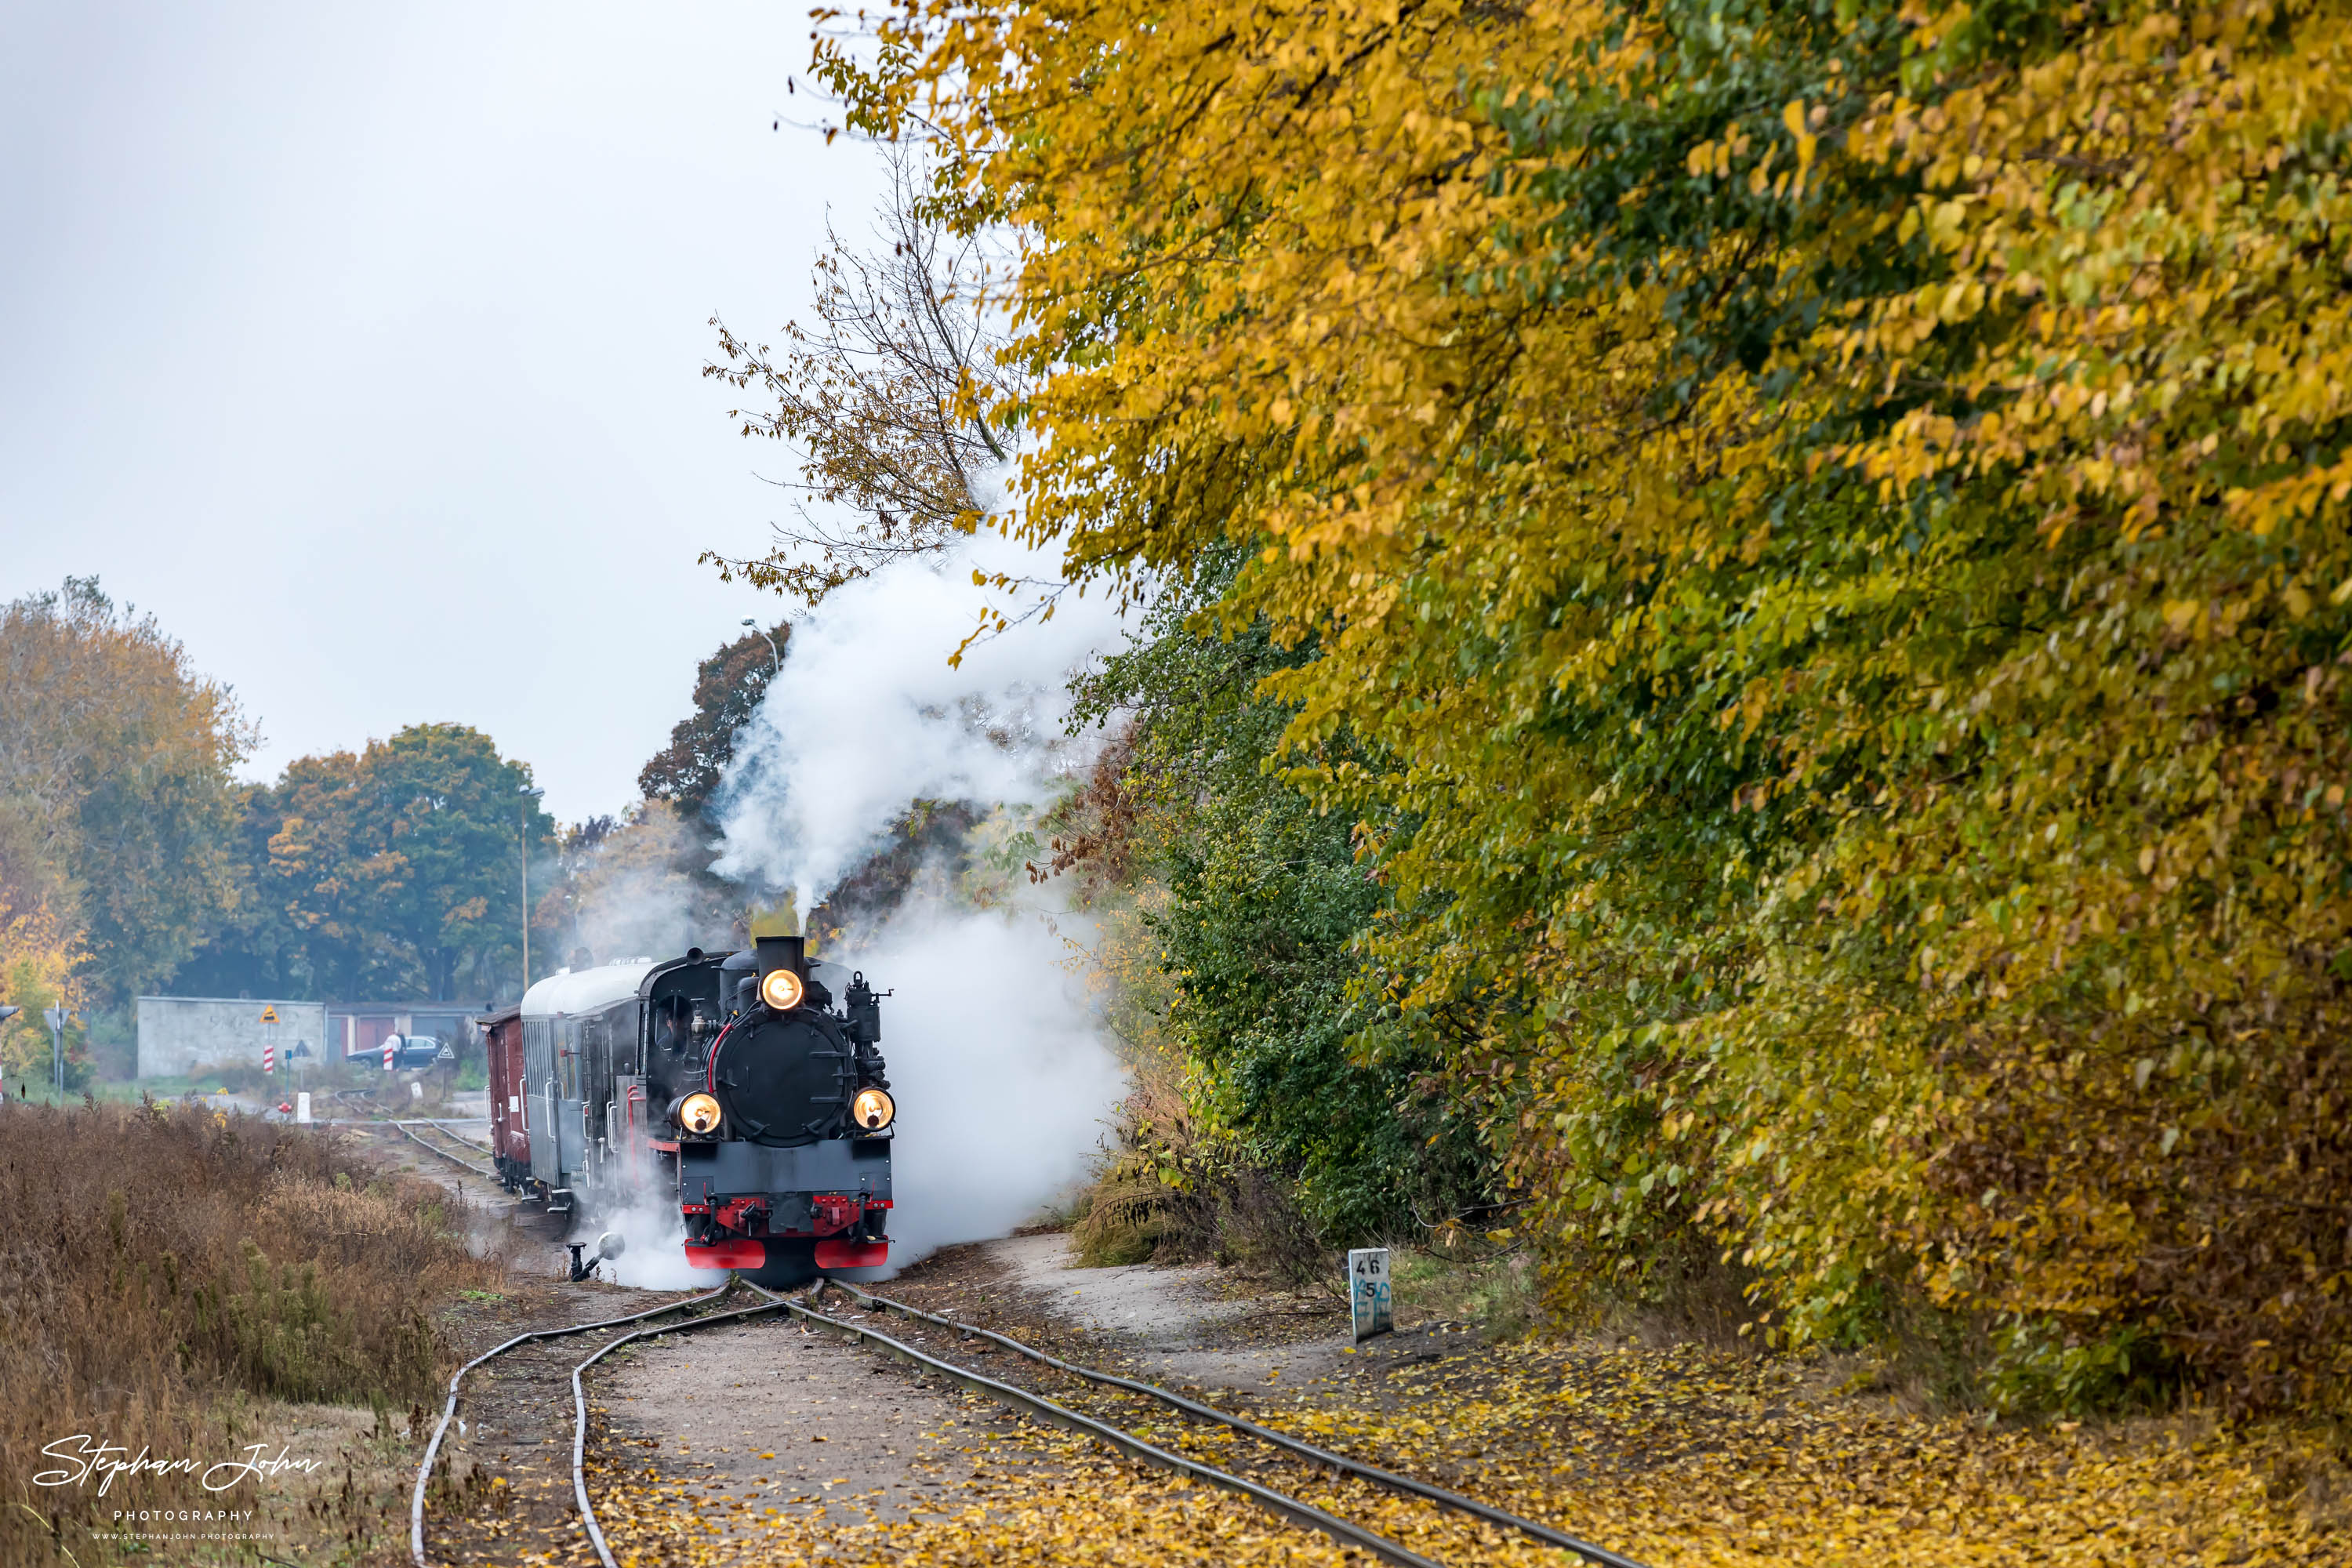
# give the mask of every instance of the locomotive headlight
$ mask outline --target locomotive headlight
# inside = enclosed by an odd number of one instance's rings
[[[853,1100],[850,1118],[862,1131],[877,1131],[888,1126],[895,1117],[895,1104],[891,1096],[882,1089],[870,1087],[861,1090]]]
[[[697,1092],[687,1097],[680,1105],[677,1113],[680,1123],[687,1131],[698,1134],[707,1134],[716,1130],[721,1121],[721,1110],[716,1097],[707,1092]]]
[[[760,994],[762,1001],[771,1008],[780,1012],[792,1010],[801,1005],[805,995],[805,985],[798,973],[790,968],[779,968],[771,971],[760,980]]]

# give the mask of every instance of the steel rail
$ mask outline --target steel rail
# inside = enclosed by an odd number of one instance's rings
[[[877,1345],[898,1358],[936,1371],[955,1383],[1070,1430],[1096,1438],[1138,1460],[1247,1496],[1276,1513],[1345,1544],[1364,1550],[1401,1568],[1444,1568],[1441,1564],[1361,1526],[1270,1488],[1155,1446],[1118,1427],[1082,1415],[1050,1399],[943,1361],[872,1329],[844,1321],[751,1286],[798,1317]]]
[[[1579,1555],[1602,1568],[1645,1568],[1636,1560],[1451,1490],[1351,1459],[1241,1417],[1148,1384],[1065,1362],[999,1332],[955,1321],[858,1289],[840,1280],[829,1280],[831,1285],[865,1302],[970,1336],[982,1337],[1031,1360],[1077,1377],[1152,1398],[1195,1416],[1241,1431],[1301,1457],[1387,1488],[1418,1496]]]
[[[793,1303],[776,1297],[761,1305],[639,1331],[610,1342],[572,1369],[571,1380],[575,1402],[575,1426],[572,1459],[575,1500],[602,1568],[620,1568],[604,1538],[587,1489],[584,1472],[584,1451],[590,1414],[582,1375],[604,1356],[630,1342],[670,1333],[688,1331],[788,1309]],[[764,1297],[770,1293],[749,1287]]]
[[[412,1559],[415,1568],[429,1568],[424,1543],[424,1513],[427,1486],[442,1443],[457,1407],[460,1384],[467,1373],[519,1345],[536,1341],[555,1339],[641,1321],[646,1319],[717,1300],[733,1289],[733,1281],[717,1290],[669,1303],[637,1313],[609,1320],[522,1333],[465,1363],[452,1375],[446,1404],[420,1465],[412,1500]]]

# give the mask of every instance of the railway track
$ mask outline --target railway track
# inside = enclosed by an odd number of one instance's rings
[[[1239,1494],[1292,1522],[1402,1568],[1444,1568],[1439,1563],[1357,1522],[1257,1479],[1234,1473],[1150,1440],[1128,1427],[950,1360],[935,1346],[920,1346],[793,1299],[736,1280],[719,1290],[663,1304],[642,1312],[520,1334],[470,1361],[452,1377],[447,1399],[419,1468],[411,1504],[413,1568],[432,1568],[425,1548],[425,1503],[432,1477],[468,1374],[522,1347],[626,1328],[569,1369],[572,1415],[571,1485],[580,1521],[603,1568],[618,1568],[588,1489],[585,1467],[590,1413],[585,1374],[607,1355],[635,1342],[779,1313],[877,1350],[918,1370],[1010,1406],[1022,1415],[1087,1436],[1133,1459]],[[1291,1464],[1304,1463],[1421,1500],[1522,1534],[1603,1568],[1643,1568],[1631,1558],[1454,1492],[1356,1461],[1156,1387],[1065,1362],[1000,1334],[953,1321],[890,1300],[842,1287],[870,1313],[891,1312],[963,1339],[981,1337],[1064,1376],[1150,1398],[1192,1417],[1256,1439]],[[748,1307],[705,1312],[740,1289],[757,1299]],[[700,1314],[664,1324],[650,1321],[687,1310]]]
[[[1404,1568],[1443,1568],[1442,1564],[1370,1530],[1293,1496],[1159,1446],[1122,1427],[1080,1413],[1043,1395],[960,1365],[863,1325],[852,1323],[783,1298],[772,1298],[799,1316],[881,1349],[897,1359],[942,1375],[957,1384],[1010,1405],[1027,1415],[1098,1440],[1139,1461],[1241,1494],[1297,1524]]]
[[[987,1341],[1066,1376],[1144,1397],[1191,1417],[1244,1435],[1296,1458],[1403,1495],[1412,1496],[1572,1553],[1601,1568],[1644,1568],[1640,1563],[1599,1545],[1451,1490],[1360,1462],[1151,1384],[1066,1362],[1002,1333],[962,1323],[837,1281],[826,1283],[867,1306],[868,1310],[894,1313],[959,1335]]]
[[[419,1125],[430,1128],[442,1136],[487,1155],[494,1152],[489,1145],[451,1131],[452,1122],[450,1119],[425,1119],[411,1118],[404,1121],[404,1125]],[[467,1124],[483,1119],[464,1119]]]
[[[451,1378],[447,1398],[419,1467],[411,1507],[411,1557],[415,1568],[430,1568],[425,1547],[425,1510],[429,1486],[449,1429],[457,1414],[463,1384],[467,1375],[495,1360],[524,1347],[584,1334],[605,1331],[719,1302],[733,1289],[732,1282],[720,1289],[669,1302],[635,1313],[519,1334],[467,1363]],[[588,1409],[580,1375],[610,1350],[645,1335],[635,1331],[601,1346],[596,1354],[571,1369],[570,1377],[575,1409],[572,1468],[576,1499],[602,1561],[611,1568],[614,1563],[586,1497],[583,1462]],[[776,1309],[764,1301],[750,1313],[732,1312],[688,1320],[667,1327],[674,1330],[772,1311]]]
[[[425,1139],[413,1130],[413,1126],[425,1126],[440,1136],[486,1153],[490,1152],[487,1148],[457,1136],[431,1121],[412,1122],[394,1121],[362,1125],[388,1125],[427,1152],[474,1174],[494,1182],[499,1179],[495,1170],[469,1160]]]

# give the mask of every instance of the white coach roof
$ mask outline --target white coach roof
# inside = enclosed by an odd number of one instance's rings
[[[635,997],[644,978],[656,964],[650,959],[635,959],[551,976],[531,985],[523,997],[520,1011],[525,1018],[576,1015],[597,1012],[615,1003]]]

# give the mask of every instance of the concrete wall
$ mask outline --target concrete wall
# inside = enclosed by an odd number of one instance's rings
[[[136,999],[138,1077],[185,1076],[197,1068],[244,1063],[259,1066],[264,1045],[275,1043],[279,1072],[286,1072],[289,1055],[297,1042],[308,1042],[314,1063],[324,1055],[327,1024],[324,1003],[142,996]],[[260,1021],[265,1008],[273,1008],[279,1021],[273,1025]]]

